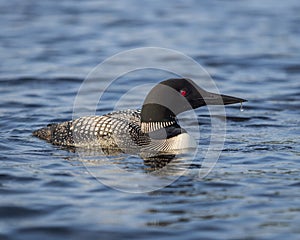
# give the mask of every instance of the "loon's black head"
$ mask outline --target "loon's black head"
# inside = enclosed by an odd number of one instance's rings
[[[237,103],[241,103],[247,101],[247,100],[240,98],[208,92],[201,88],[197,85],[192,80],[184,78],[179,79],[169,79],[161,82],[152,88],[145,99],[142,109],[141,118],[141,122],[166,122],[174,120],[177,114],[206,105],[225,105]]]

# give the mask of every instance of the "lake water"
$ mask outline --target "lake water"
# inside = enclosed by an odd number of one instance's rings
[[[0,111],[0,239],[155,239],[299,239],[300,209],[300,31],[300,4],[298,0],[275,1],[209,1],[92,1],[30,1],[12,0],[0,2],[0,90],[1,94]],[[49,144],[32,136],[32,131],[49,123],[72,119],[74,103],[80,87],[86,77],[96,65],[117,53],[131,49],[152,46],[180,51],[200,63],[212,77],[221,93],[248,99],[242,112],[239,105],[226,107],[226,139],[217,164],[205,178],[198,179],[189,174],[181,174],[168,185],[151,191],[120,191],[102,182],[122,181],[122,175],[109,168],[109,163],[104,166],[104,175],[96,179],[89,170],[102,167],[101,163],[84,163],[81,153],[69,151]],[[121,83],[109,87],[102,105],[92,94],[102,90],[90,86],[91,95],[80,102],[87,107],[81,113],[88,110],[92,101],[96,101],[97,113],[102,114],[111,110],[118,102],[119,98],[131,89],[147,84],[142,88],[146,93],[150,85],[174,74],[149,69],[130,73],[120,78]],[[127,172],[140,174],[131,187],[146,186],[149,181],[158,182],[170,176],[145,174],[143,162],[138,156],[125,155],[118,158],[113,156],[111,162]],[[201,143],[191,168],[196,172],[201,169],[201,154],[207,147],[212,121],[206,108],[196,110],[196,120],[200,122]],[[138,88],[125,96],[125,106],[137,107],[145,94]],[[171,65],[195,78],[188,67],[179,63]],[[157,58],[157,66],[172,62],[173,58]],[[103,81],[115,71],[113,64],[110,70],[102,75]],[[195,122],[186,116],[187,127],[193,127]],[[130,68],[132,63],[124,61],[118,67]],[[217,121],[224,122],[223,118],[216,116]]]

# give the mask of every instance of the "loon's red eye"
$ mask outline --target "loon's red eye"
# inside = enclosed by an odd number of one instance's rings
[[[186,90],[180,90],[180,94],[185,97],[187,93]]]

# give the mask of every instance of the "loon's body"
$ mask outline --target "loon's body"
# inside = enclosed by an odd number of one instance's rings
[[[189,136],[183,128],[180,128],[176,121],[164,122],[155,122],[148,125],[148,132],[146,129],[142,130],[141,125],[141,110],[124,110],[111,113],[101,116],[86,116],[70,121],[54,124],[49,124],[46,128],[42,128],[33,132],[33,135],[46,140],[55,145],[70,147],[100,147],[103,149],[112,149],[120,151],[130,151],[135,152],[140,150],[159,151],[166,152],[170,150],[176,150],[196,147],[194,140]],[[149,134],[149,130],[157,133],[157,139],[151,138],[151,134]],[[163,129],[162,138],[159,137],[159,131]]]
[[[180,127],[176,120],[176,114],[209,104],[215,105],[236,103],[247,101],[243,99],[211,93],[207,92],[196,85],[192,80],[186,79],[169,79],[158,84],[150,91],[145,100],[141,110],[127,110],[110,113],[102,116],[89,116],[83,117],[70,121],[54,124],[50,124],[46,127],[34,131],[33,135],[50,142],[55,145],[71,147],[99,147],[103,149],[114,149],[121,152],[126,152],[129,148],[132,152],[141,150],[162,151],[162,152],[181,149],[196,147],[195,141],[184,129]]]

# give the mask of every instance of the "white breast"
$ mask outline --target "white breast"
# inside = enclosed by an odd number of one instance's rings
[[[143,151],[153,151],[157,152],[160,151],[167,152],[177,150],[181,150],[193,148],[195,149],[197,146],[196,142],[193,137],[186,133],[183,133],[178,135],[171,138],[157,140],[159,139],[151,139],[151,140],[150,144],[146,146],[141,149]]]
[[[187,133],[183,133],[167,140],[170,141],[171,145],[172,146],[170,146],[172,150],[176,150],[192,148],[196,148],[197,145],[193,137],[191,136]]]

